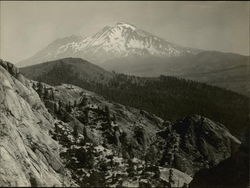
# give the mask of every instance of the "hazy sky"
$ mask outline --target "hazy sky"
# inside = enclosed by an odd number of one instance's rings
[[[113,25],[117,22],[127,22],[135,25],[140,28],[150,32],[167,40],[184,46],[212,50],[218,50],[228,52],[234,52],[242,54],[249,54],[249,2],[173,2],[161,1],[157,2],[153,1],[109,1],[86,1],[88,2],[80,1],[73,2],[65,1],[56,1],[52,2],[48,1],[37,2],[33,1],[28,2],[0,1],[1,18],[0,27],[0,54],[1,58],[8,60],[14,63],[29,57],[46,46],[55,39],[75,34],[83,36],[93,34],[106,25]]]

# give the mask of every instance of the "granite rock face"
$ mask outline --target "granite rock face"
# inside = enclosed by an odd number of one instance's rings
[[[190,184],[190,188],[207,188],[211,187],[230,188],[244,188],[249,187],[250,178],[249,177],[249,150],[250,152],[249,143],[249,126],[244,132],[242,142],[237,152],[236,152],[229,158],[223,161],[214,167],[210,169],[205,169],[200,171],[196,174],[195,175],[193,180]]]
[[[54,120],[52,116],[48,112],[38,95],[32,88],[29,80],[26,80],[19,72],[17,68],[10,63],[1,60],[0,63],[0,140],[0,186],[61,186],[63,182],[63,177],[61,172],[65,169],[59,157],[59,145],[49,136],[48,132],[52,127]],[[69,184],[69,179],[64,182]]]
[[[232,153],[234,153],[240,144],[240,141],[229,132],[222,124],[214,122],[211,120],[202,116],[196,115],[192,115],[179,120],[172,124],[169,124],[165,130],[158,133],[159,137],[159,143],[164,146],[162,151],[162,155],[157,155],[161,158],[161,163],[167,163],[178,169],[191,175],[193,175],[201,169],[206,168],[210,168],[222,161],[230,157]]]

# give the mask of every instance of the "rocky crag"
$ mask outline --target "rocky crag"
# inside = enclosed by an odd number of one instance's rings
[[[226,188],[244,188],[249,187],[250,178],[249,173],[249,153],[250,149],[249,144],[249,127],[243,131],[242,139],[242,143],[237,151],[229,158],[228,158],[217,165],[210,169],[204,169],[195,174],[193,181],[190,183],[190,187],[193,188],[204,188],[215,187]]]
[[[65,177],[63,180],[63,173],[67,173],[61,161],[59,154],[59,144],[48,135],[49,130],[53,129],[54,119],[50,114],[36,92],[32,88],[31,82],[25,78],[19,73],[18,69],[8,62],[0,61],[0,114],[0,174],[0,186],[62,186],[64,181],[64,185],[71,185],[69,178]]]

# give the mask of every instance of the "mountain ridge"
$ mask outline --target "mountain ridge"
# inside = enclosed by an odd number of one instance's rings
[[[19,69],[19,70],[31,79],[44,82],[54,86],[63,83],[72,84],[97,93],[111,100],[124,104],[124,105],[137,107],[154,113],[163,118],[171,118],[175,119],[191,113],[196,113],[201,114],[227,125],[231,128],[232,133],[237,135],[239,132],[239,128],[245,126],[247,117],[249,98],[246,97],[234,92],[205,84],[179,78],[163,76],[150,78],[125,75],[112,72],[108,73],[102,71],[100,74],[95,73],[95,69],[83,67],[81,68],[77,67],[75,63],[71,63],[61,64],[60,62],[65,60],[65,59],[54,61],[41,64]],[[74,58],[66,58],[66,60],[71,61],[72,60],[77,61],[80,59]],[[89,70],[92,74],[86,74]],[[36,69],[40,73],[35,73]],[[89,64],[95,67],[97,65]],[[50,67],[48,70],[44,67]],[[58,64],[63,66],[55,66]],[[229,104],[227,100],[231,100]],[[239,127],[235,125],[239,123]]]
[[[65,76],[61,74],[62,72],[67,71],[71,72],[73,77],[76,75],[80,78],[82,79],[86,79],[92,82],[100,82],[104,83],[108,81],[112,76],[112,73],[109,72],[100,67],[85,60],[78,58],[63,58],[63,59],[51,61],[35,65],[32,65],[24,68],[20,68],[25,75],[29,78],[33,78],[38,77],[44,73],[47,73],[54,70],[52,69],[55,68],[61,71],[53,72],[51,73],[57,75],[58,77],[61,76]],[[28,71],[32,68],[32,72]],[[61,81],[60,83],[58,79],[58,84],[62,83]]]
[[[120,73],[131,74],[136,76],[149,77],[156,77],[162,75],[179,77],[193,80],[217,86],[223,88],[229,89],[249,97],[250,95],[249,79],[250,79],[249,75],[250,65],[249,56],[245,56],[233,53],[225,53],[217,51],[204,51],[195,55],[179,57],[171,57],[167,58],[157,57],[142,58],[144,57],[130,58],[123,58],[113,59],[104,63],[103,66],[106,70],[113,70]]]

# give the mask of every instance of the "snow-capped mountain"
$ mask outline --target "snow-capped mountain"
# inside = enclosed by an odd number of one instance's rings
[[[140,29],[133,25],[125,23],[118,23],[113,26],[107,26],[92,36],[87,37],[83,38],[78,36],[72,36],[60,39],[58,39],[47,46],[47,47],[40,51],[32,57],[19,63],[20,67],[21,66],[29,65],[39,63],[50,60],[67,57],[79,57],[93,62],[99,64],[112,59],[117,58],[132,57],[136,56],[143,57],[151,56],[162,57],[176,57],[195,53],[198,51],[193,49],[189,48],[182,47],[172,43],[168,42],[161,38]]]

